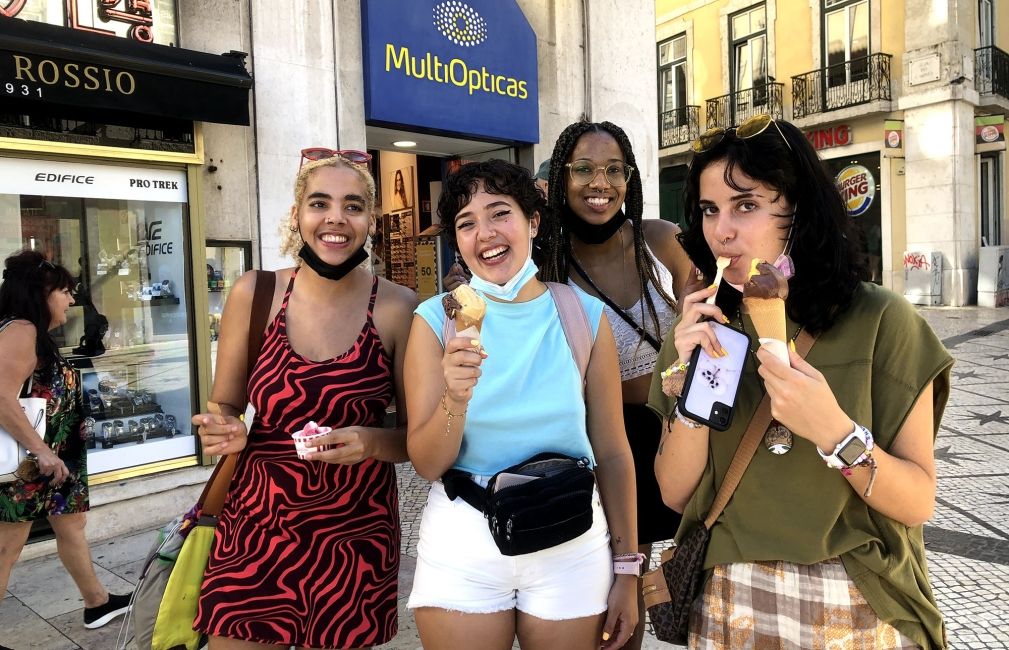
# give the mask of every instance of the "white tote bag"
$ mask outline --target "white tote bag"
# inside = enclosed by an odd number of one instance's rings
[[[0,483],[8,483],[17,479],[14,473],[27,454],[27,449],[22,445],[7,431],[0,427]],[[27,419],[33,426],[40,437],[44,438],[46,430],[46,399],[38,397],[20,397],[19,401]],[[30,394],[33,378],[29,377],[25,394]]]

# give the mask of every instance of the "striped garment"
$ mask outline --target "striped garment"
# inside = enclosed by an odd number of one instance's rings
[[[781,561],[716,565],[691,613],[688,647],[710,649],[746,648],[756,650],[816,649],[831,650],[861,650],[910,649],[918,647],[890,625],[881,621],[849,578],[838,557],[813,565],[802,565]]]
[[[293,351],[286,336],[286,309],[297,272],[293,273],[280,310],[268,329],[249,383],[249,395],[257,414],[221,516],[204,581],[195,628],[211,635],[264,643],[323,648],[365,647],[388,642],[396,633],[400,533],[394,464],[369,459],[354,465],[338,465],[298,459],[290,433],[302,429],[310,420],[335,428],[350,426],[381,426],[393,393],[391,360],[383,348],[372,318],[378,280],[373,286],[365,325],[350,351],[324,362],[309,361]]]

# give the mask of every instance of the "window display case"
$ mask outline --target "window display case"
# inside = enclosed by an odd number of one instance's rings
[[[5,256],[24,248],[40,250],[51,260],[66,267],[78,280],[67,323],[52,332],[64,355],[81,371],[85,430],[88,440],[88,471],[91,476],[196,455],[197,446],[190,422],[195,386],[191,336],[193,326],[187,289],[191,284],[186,175],[181,171],[38,161],[14,161],[0,157],[0,254]],[[46,194],[23,192],[33,179],[49,175],[72,182],[45,183]],[[18,192],[17,175],[25,176]],[[33,167],[55,170],[37,173]]]

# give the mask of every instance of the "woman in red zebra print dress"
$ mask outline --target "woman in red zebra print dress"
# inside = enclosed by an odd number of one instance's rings
[[[194,627],[210,635],[212,650],[278,644],[303,648],[358,648],[387,643],[397,632],[397,585],[400,535],[394,463],[406,460],[405,415],[401,376],[405,346],[416,298],[412,291],[375,277],[359,265],[367,258],[363,245],[374,230],[375,185],[358,152],[331,153],[330,157],[305,164],[298,173],[284,252],[299,254],[299,266],[278,271],[270,322],[251,376],[246,378],[246,346],[255,276],[247,273],[235,285],[224,311],[210,412],[193,416],[207,454],[241,453],[213,545]],[[306,459],[298,459],[291,435],[311,421],[334,429]],[[386,408],[395,394],[399,406],[397,429],[382,428]],[[247,397],[257,412],[250,432],[239,418]]]

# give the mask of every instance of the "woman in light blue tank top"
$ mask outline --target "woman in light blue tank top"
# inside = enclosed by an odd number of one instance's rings
[[[442,339],[445,312],[439,295],[418,307],[411,332],[405,366],[409,455],[418,473],[433,482],[421,524],[417,569],[408,606],[413,609],[424,648],[438,649],[510,647],[516,636],[523,648],[618,648],[627,641],[637,622],[636,575],[621,572],[636,559],[637,535],[634,514],[634,473],[630,451],[622,425],[617,357],[612,333],[597,299],[574,290],[591,326],[592,343],[584,385],[550,291],[536,276],[536,259],[542,260],[556,242],[537,235],[547,219],[545,201],[527,170],[505,161],[469,163],[445,181],[438,208],[445,235],[474,275],[470,285],[486,299],[487,309],[479,336]],[[591,459],[596,477],[592,528],[578,537],[541,551],[504,557],[495,546],[483,514],[460,498],[449,499],[440,479],[450,468],[467,473],[481,486],[496,472],[546,451]]]

